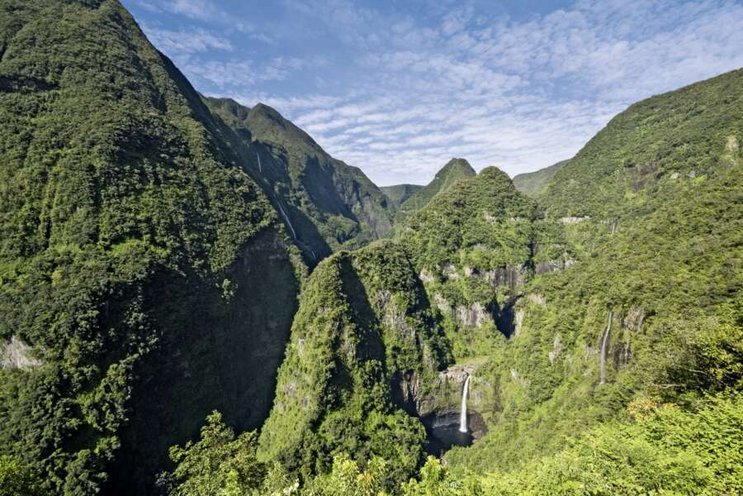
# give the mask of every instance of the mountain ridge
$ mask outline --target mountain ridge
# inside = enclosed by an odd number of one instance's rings
[[[464,159],[458,158],[452,158],[438,171],[433,179],[426,185],[413,194],[400,205],[395,221],[400,224],[412,213],[424,207],[438,194],[445,191],[459,180],[475,176],[476,173],[469,163]]]
[[[359,247],[371,241],[387,235],[392,231],[392,216],[394,209],[380,189],[369,180],[359,168],[350,166],[326,153],[312,137],[282,116],[279,112],[267,105],[260,103],[248,109],[233,100],[204,97],[207,105],[230,125],[245,149],[245,164],[274,200],[298,243],[309,254],[313,264],[338,249]]]
[[[513,177],[514,186],[522,192],[532,197],[537,198],[542,194],[557,171],[569,162],[569,160],[563,160],[552,165],[536,171],[527,173],[519,174]]]

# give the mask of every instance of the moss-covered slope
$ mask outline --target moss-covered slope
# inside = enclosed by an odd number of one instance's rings
[[[425,393],[417,388],[426,386],[449,361],[448,345],[440,327],[432,315],[425,293],[410,259],[402,247],[392,241],[381,241],[356,252],[341,252],[322,262],[312,274],[301,297],[299,310],[293,324],[291,342],[280,370],[274,408],[262,431],[260,442],[262,455],[268,459],[278,459],[290,469],[300,470],[306,475],[329,469],[332,454],[345,451],[365,462],[374,454],[400,462],[395,478],[403,481],[421,460],[424,437],[423,424],[403,411],[415,412],[415,400]]]
[[[544,196],[543,203],[549,213],[555,216],[618,218],[651,208],[658,188],[714,173],[721,162],[729,164],[736,160],[743,137],[743,69],[741,69],[636,103],[610,121],[606,127],[586,144],[582,150],[556,173]]]
[[[391,233],[394,208],[385,195],[359,170],[331,157],[306,133],[284,118],[275,110],[263,104],[248,109],[229,99],[205,98],[206,104],[234,130],[246,156],[245,163],[251,173],[264,187],[275,203],[295,239],[312,261],[317,262],[332,252],[341,248],[357,248]]]
[[[0,241],[0,346],[4,358],[9,345],[24,358],[3,361],[0,370],[0,449],[42,472],[47,492],[55,494],[93,494],[105,487],[138,495],[167,458],[167,448],[194,435],[207,412],[218,407],[241,428],[255,427],[269,411],[274,376],[288,333],[297,291],[296,255],[273,207],[259,186],[240,167],[240,157],[227,144],[231,131],[208,111],[198,95],[174,66],[151,46],[129,14],[114,0],[86,1],[1,0],[0,5]]]

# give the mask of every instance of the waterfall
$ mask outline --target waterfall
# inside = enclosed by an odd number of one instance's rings
[[[606,357],[609,339],[612,326],[612,319],[613,315],[612,311],[609,311],[608,320],[607,326],[602,339],[601,350],[601,359],[600,380],[600,384],[606,384]]]
[[[469,384],[471,376],[468,375],[464,383],[462,398],[460,417],[460,426],[459,431],[463,433],[468,433],[467,418],[467,404]]]
[[[297,240],[297,236],[292,224],[288,216],[280,204],[278,204],[278,207],[282,215],[291,231],[294,239]]]
[[[259,172],[263,173],[262,172],[262,166],[260,157],[259,153],[256,152],[256,155],[259,168]]]

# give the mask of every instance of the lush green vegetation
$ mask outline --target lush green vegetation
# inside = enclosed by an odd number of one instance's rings
[[[400,184],[402,185],[397,185],[382,187],[379,188],[387,197],[395,208],[399,208],[404,202],[414,194],[421,190],[424,186],[408,184]]]
[[[407,391],[412,377],[418,377],[421,384],[430,384],[437,373],[450,360],[446,339],[427,305],[425,294],[409,257],[399,245],[385,240],[353,253],[340,252],[320,264],[310,278],[301,298],[285,360],[280,370],[274,407],[260,434],[261,459],[279,461],[285,468],[307,480],[330,469],[333,455],[346,452],[364,465],[377,455],[389,460],[393,470],[384,483],[389,486],[410,476],[422,461],[425,433],[421,422],[402,411],[411,406]]]
[[[521,174],[514,176],[513,179],[514,186],[521,192],[533,198],[538,198],[544,191],[550,183],[556,172],[570,161],[565,160],[557,163],[534,172]]]
[[[528,198],[496,167],[477,175],[463,159],[452,160],[425,189],[398,188],[390,201],[361,172],[329,157],[311,138],[264,104],[248,110],[232,101],[201,98],[167,59],[150,45],[127,12],[115,0],[0,0],[0,376],[0,495],[145,493],[157,490],[182,496],[266,494],[348,495],[623,494],[737,494],[743,492],[743,157],[742,70],[635,104],[608,124],[572,161],[521,180],[538,198]],[[489,430],[474,446],[449,450],[444,462],[425,457],[426,431],[419,415],[458,407],[460,385],[449,383],[453,365],[471,372],[470,405]],[[393,202],[402,202],[398,238],[329,256],[307,277],[299,252],[313,262],[340,248],[356,248],[390,232]]]
[[[385,483],[392,469],[391,462],[376,456],[363,466],[343,453],[335,457],[331,469],[302,486],[277,467],[269,471],[253,457],[248,433],[240,443],[224,425],[215,436],[211,422],[197,445],[176,452],[189,457],[188,463],[179,464],[181,485],[175,493],[187,496],[219,494],[291,494],[321,496],[348,496],[394,494],[405,496],[452,496],[519,495],[599,495],[690,494],[699,495],[738,494],[743,490],[743,401],[738,394],[705,397],[691,408],[682,409],[672,404],[661,404],[645,399],[639,399],[628,406],[628,420],[621,422],[612,421],[594,429],[553,455],[538,459],[517,470],[484,474],[476,471],[460,471],[444,468],[438,459],[430,457],[415,478],[389,489]],[[209,449],[196,451],[198,446]]]
[[[10,456],[25,470],[42,475],[45,494],[91,494],[101,490],[112,472],[127,480],[118,481],[134,493],[149,472],[162,468],[168,446],[192,437],[208,411],[217,407],[242,429],[257,425],[269,411],[274,377],[288,334],[297,289],[296,254],[287,245],[278,217],[260,188],[236,165],[240,159],[220,138],[228,129],[212,116],[183,76],[151,46],[119,2],[1,0],[0,5],[0,185],[0,350],[14,343],[26,355],[20,362],[0,369],[0,453]],[[246,351],[236,367],[227,368],[217,342],[229,349]],[[166,402],[169,393],[187,395],[172,403]],[[271,298],[253,292],[273,289]],[[233,386],[217,390],[215,382]],[[265,342],[258,354],[254,342]]]
[[[513,331],[511,307],[526,281],[552,264],[561,268],[570,250],[560,226],[543,218],[536,202],[517,191],[508,176],[497,168],[491,167],[483,170],[478,176],[460,181],[432,199],[426,207],[410,216],[405,225],[399,229],[399,237],[414,256],[417,265],[423,274],[427,291],[441,312],[449,339],[453,342],[455,357],[459,359],[488,354],[497,341],[497,323],[506,336]]]
[[[525,264],[529,257],[529,235],[526,231],[538,214],[536,204],[517,191],[506,174],[492,166],[482,171],[479,176],[458,182],[447,190],[435,196],[426,207],[412,215],[402,230],[402,237],[408,240],[419,266],[432,270],[439,270],[444,263],[466,264],[477,259],[477,266],[483,269],[493,269],[510,264]]]
[[[403,223],[406,218],[412,213],[423,208],[438,194],[448,189],[460,180],[472,177],[476,175],[476,173],[469,163],[464,159],[458,158],[453,158],[439,171],[431,182],[411,195],[400,205],[398,214],[395,219],[397,223]]]
[[[729,165],[737,159],[743,131],[743,98],[739,90],[743,76],[743,69],[638,102],[617,116],[572,159],[557,171],[541,202],[553,216],[586,216],[608,218],[618,218],[636,211],[648,211],[647,203],[652,202],[657,190],[670,182],[713,174],[723,165]]]
[[[244,155],[243,165],[260,184],[289,218],[296,240],[313,264],[340,248],[358,248],[391,232],[394,207],[383,193],[357,168],[351,167],[327,154],[309,135],[284,118],[274,109],[263,104],[248,109],[229,99],[205,98],[207,105],[235,131],[236,145]]]

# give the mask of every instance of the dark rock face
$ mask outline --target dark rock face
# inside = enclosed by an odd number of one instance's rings
[[[520,297],[518,296],[514,296],[506,301],[498,310],[495,320],[497,329],[507,337],[513,336],[516,332],[519,325],[519,317],[516,310],[516,304]]]
[[[418,374],[413,371],[407,371],[404,373],[398,373],[393,376],[392,381],[393,385],[392,390],[393,402],[410,415],[418,416],[422,408],[422,400],[420,392],[420,379]]]
[[[207,414],[218,409],[230,425],[239,430],[255,429],[265,420],[271,408],[277,371],[283,357],[297,303],[298,285],[286,246],[278,235],[267,231],[250,243],[227,273],[235,292],[226,296],[222,287],[209,286],[196,279],[173,274],[165,275],[149,290],[148,298],[162,331],[160,347],[139,369],[130,404],[131,421],[122,434],[122,445],[106,494],[146,494],[150,489],[146,481],[154,481],[157,472],[168,465],[168,447],[194,439]]]
[[[515,291],[520,286],[524,284],[526,277],[526,272],[523,267],[513,266],[508,266],[500,268],[482,272],[482,277],[492,285],[495,290],[501,287],[508,287],[511,291]]]

